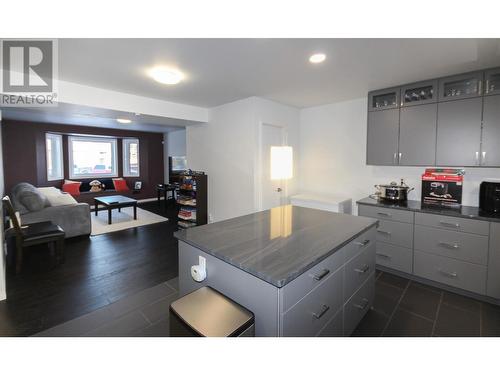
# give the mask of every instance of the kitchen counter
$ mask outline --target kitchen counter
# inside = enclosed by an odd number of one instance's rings
[[[373,219],[329,212],[320,210],[288,205],[215,223],[176,232],[176,238],[279,288],[284,286],[332,254],[365,231],[376,225],[377,220]]]
[[[469,206],[449,207],[438,205],[424,204],[420,201],[409,200],[401,203],[395,203],[388,201],[377,200],[369,197],[357,201],[357,205],[365,205],[396,209],[433,214],[456,217],[460,217],[491,222],[500,222],[500,214],[490,214],[479,209],[479,207]]]

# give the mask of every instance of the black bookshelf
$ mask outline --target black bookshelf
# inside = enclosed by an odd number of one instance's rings
[[[178,219],[178,227],[184,229],[195,226],[203,225],[208,223],[208,211],[207,178],[207,174],[181,174],[177,176],[179,187],[177,191]]]

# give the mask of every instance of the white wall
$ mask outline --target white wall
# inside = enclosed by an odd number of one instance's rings
[[[300,115],[300,188],[305,191],[329,193],[347,193],[351,195],[354,201],[374,193],[374,184],[387,183],[404,178],[409,185],[417,189],[409,194],[409,199],[420,200],[421,196],[421,175],[424,171],[425,167],[379,167],[366,165],[366,144],[367,108],[366,98],[303,109]],[[467,168],[464,178],[463,204],[478,206],[479,184],[484,178],[500,178],[500,168]]]
[[[174,131],[167,133],[168,144],[167,146],[168,152],[168,156],[186,156],[186,130],[184,129],[182,130]]]
[[[257,171],[259,126],[262,122],[286,126],[288,130],[289,144],[298,149],[299,110],[260,98],[252,97],[210,109],[209,124],[187,126],[187,157],[189,168],[205,171],[208,175],[209,205],[209,212],[214,222],[254,212],[258,209],[257,198],[258,175]],[[297,175],[290,184],[290,193],[295,192]]]
[[[3,230],[0,230],[0,300],[6,299],[5,267],[4,239]],[[3,161],[2,138],[2,114],[0,110],[0,197],[3,197],[4,193],[4,178]]]

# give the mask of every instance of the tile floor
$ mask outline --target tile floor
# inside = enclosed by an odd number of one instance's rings
[[[423,337],[438,336],[500,336],[500,306],[495,306],[425,285],[394,275],[377,271],[375,304],[360,323],[352,336],[419,336]],[[164,337],[169,335],[169,323],[168,306],[178,297],[178,279],[176,278],[131,296],[88,314],[37,334],[37,336],[133,336],[140,337],[155,336]]]
[[[387,273],[377,271],[375,304],[358,326],[353,336],[418,336],[422,337],[437,336],[500,336],[500,307],[449,292]]]

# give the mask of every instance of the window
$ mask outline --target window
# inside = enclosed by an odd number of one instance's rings
[[[117,162],[117,142],[115,138],[79,137],[69,136],[69,150],[70,178],[87,178],[114,177],[118,177]]]
[[[139,176],[139,139],[123,139],[123,175],[126,177],[134,177]]]
[[[46,152],[47,174],[47,180],[50,181],[56,180],[60,180],[64,178],[63,158],[62,143],[62,135],[46,133]]]

